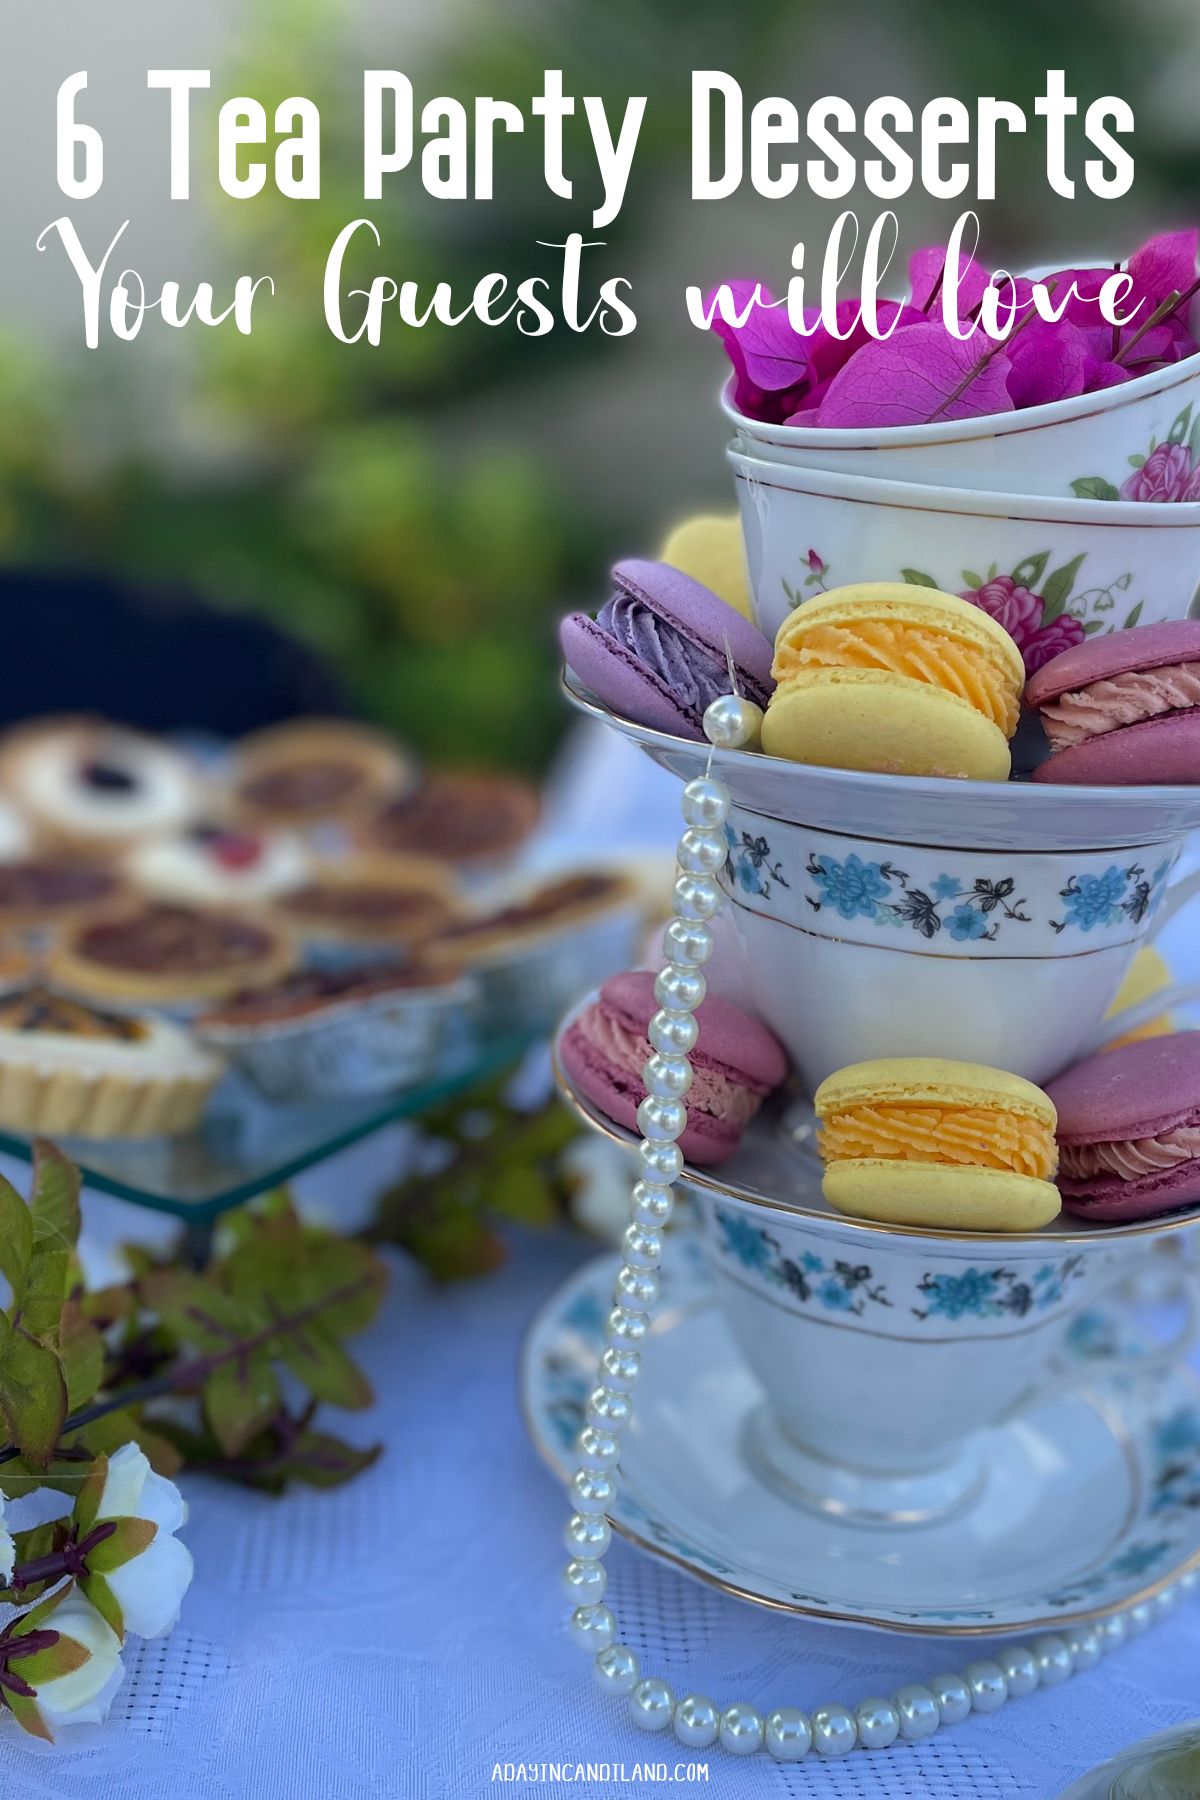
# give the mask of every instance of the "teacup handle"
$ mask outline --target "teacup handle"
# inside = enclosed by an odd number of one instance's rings
[[[1153,928],[1149,935],[1152,939],[1176,914],[1181,907],[1200,894],[1200,867],[1168,883],[1157,913],[1153,921]]]
[[[1115,1373],[1150,1374],[1169,1371],[1184,1358],[1200,1331],[1200,1270],[1176,1256],[1175,1263],[1178,1291],[1184,1306],[1185,1317],[1178,1331],[1169,1339],[1150,1350],[1121,1358],[1112,1369],[1098,1366],[1092,1370],[1078,1368],[1054,1374],[1034,1384],[1015,1400],[1002,1417],[1000,1423],[1008,1423],[1033,1407],[1061,1395],[1076,1394],[1082,1386]],[[1122,1271],[1096,1298],[1093,1304],[1102,1304],[1106,1296],[1128,1288],[1137,1271]]]
[[[1179,1008],[1200,1003],[1200,983],[1181,983],[1167,986],[1115,1014],[1106,1015],[1099,1023],[1079,1053],[1079,1060],[1098,1052],[1116,1040]]]

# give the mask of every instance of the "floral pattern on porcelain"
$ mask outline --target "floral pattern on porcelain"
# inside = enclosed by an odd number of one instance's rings
[[[966,1318],[993,1319],[1007,1317],[1021,1318],[1050,1309],[1063,1300],[1071,1284],[1083,1273],[1083,1257],[1072,1254],[1059,1261],[1046,1263],[1029,1279],[1006,1267],[980,1269],[972,1266],[958,1274],[926,1272],[917,1287],[925,1298],[924,1306],[912,1306],[914,1316],[923,1320],[936,1315],[952,1321]]]
[[[1002,922],[1032,923],[1023,898],[1015,897],[1015,880],[1011,877],[976,877],[968,891],[955,875],[941,871],[926,888],[914,884],[906,871],[889,862],[864,862],[855,852],[840,861],[827,854],[810,854],[806,869],[820,896],[804,896],[815,913],[830,905],[847,921],[861,915],[883,926],[909,927],[931,940],[945,927],[954,941],[995,940]]]
[[[716,1206],[713,1212],[720,1232],[719,1251],[740,1265],[745,1271],[784,1290],[803,1305],[812,1304],[829,1313],[863,1315],[869,1306],[892,1307],[883,1285],[873,1281],[871,1266],[838,1259],[829,1259],[808,1249],[793,1259],[770,1232],[751,1223],[740,1213]]]
[[[1101,475],[1083,476],[1070,481],[1071,490],[1079,497],[1110,501],[1119,500],[1160,503],[1194,502],[1200,499],[1200,413],[1190,404],[1175,417],[1165,440],[1160,441],[1152,435],[1146,452],[1131,454],[1126,458],[1132,472],[1118,485]]]
[[[732,880],[746,893],[767,897],[774,885],[786,888],[790,886],[777,861],[772,862],[770,846],[766,838],[760,835],[754,836],[747,832],[737,833],[726,824],[725,833],[728,850],[728,866]]]
[[[1120,926],[1126,919],[1137,926],[1153,917],[1166,891],[1166,878],[1172,865],[1172,859],[1161,860],[1148,877],[1141,863],[1125,866],[1111,865],[1100,874],[1074,873],[1059,893],[1066,904],[1063,919],[1050,921],[1052,929],[1059,934],[1071,926],[1087,933],[1098,927]]]

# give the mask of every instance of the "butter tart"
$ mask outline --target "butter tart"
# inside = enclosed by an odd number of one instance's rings
[[[150,903],[70,927],[50,952],[47,965],[53,982],[68,991],[99,1000],[174,1006],[216,1000],[258,982],[267,982],[285,973],[295,961],[292,939],[279,925],[249,912],[195,908],[177,904]]]
[[[28,931],[62,924],[114,906],[126,893],[125,885],[118,873],[101,863],[60,855],[36,855],[10,862],[0,862],[0,930]]]
[[[240,818],[249,822],[304,827],[357,818],[377,808],[410,785],[413,777],[412,762],[402,749],[382,733],[351,721],[303,719],[263,730],[241,741],[236,750],[233,777],[234,800]]]
[[[0,785],[28,820],[38,840],[94,853],[116,850],[140,838],[177,828],[195,811],[200,791],[188,761],[169,745],[124,726],[90,718],[55,718],[35,721],[9,731],[0,745]]]
[[[110,1012],[37,984],[0,994],[0,1127],[25,1134],[101,1138],[137,1138],[185,1132],[197,1124],[208,1096],[224,1069],[220,1057],[196,1044],[180,1026],[161,1018]]]
[[[277,899],[274,912],[311,953],[339,949],[405,954],[450,925],[461,912],[451,876],[444,865],[430,859],[414,858],[364,858],[322,865],[307,882]]]
[[[539,817],[539,799],[533,785],[517,777],[491,773],[438,771],[430,774],[413,794],[397,798],[362,827],[359,840],[370,850],[391,854],[418,854],[434,857],[463,868],[495,862],[514,853],[533,832]]]

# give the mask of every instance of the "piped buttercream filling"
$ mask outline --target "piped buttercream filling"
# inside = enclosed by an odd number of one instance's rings
[[[830,622],[805,627],[802,620],[794,640],[777,643],[773,672],[777,683],[811,670],[834,668],[884,670],[946,690],[969,703],[1011,737],[1019,716],[1019,691],[1000,665],[970,645],[919,626],[879,620],[862,622],[850,627]]]
[[[1075,691],[1065,693],[1038,709],[1052,748],[1060,751],[1095,736],[1169,712],[1200,706],[1200,662],[1186,662],[1154,669],[1120,674]]]
[[[1062,1146],[1060,1153],[1060,1172],[1067,1179],[1086,1180],[1102,1175],[1112,1175],[1128,1180],[1163,1171],[1200,1157],[1200,1125],[1188,1125],[1151,1137],[1123,1141],[1074,1146]]]
[[[736,1083],[716,1068],[697,1067],[693,1061],[693,1077],[687,1100],[688,1110],[700,1110],[723,1122],[743,1126],[760,1108],[768,1090],[751,1082],[748,1077],[739,1077]],[[635,1079],[643,1087],[642,1070],[651,1052],[648,1040],[638,1032],[623,1026],[597,1005],[581,1017],[579,1025],[588,1042],[607,1060]]]
[[[851,1106],[830,1116],[818,1130],[819,1151],[826,1162],[865,1159],[893,1159],[1003,1169],[1044,1180],[1052,1178],[1056,1164],[1056,1146],[1049,1125],[1030,1117],[983,1107],[939,1106],[901,1103]]]
[[[635,598],[620,592],[608,601],[597,617],[597,626],[657,676],[683,709],[701,714],[713,700],[731,691],[729,673],[724,659],[697,646]],[[764,708],[770,693],[743,669],[738,670],[739,684],[748,697]]]

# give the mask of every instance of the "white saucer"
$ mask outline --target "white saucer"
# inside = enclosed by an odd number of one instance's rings
[[[1186,1370],[1155,1376],[1114,1370],[1126,1331],[1115,1314],[1086,1313],[1074,1333],[1075,1354],[1093,1361],[1098,1379],[1074,1395],[1055,1397],[983,1439],[985,1478],[977,1500],[958,1516],[920,1529],[855,1526],[799,1510],[759,1481],[745,1459],[743,1437],[763,1395],[726,1332],[695,1237],[683,1231],[670,1237],[663,1272],[663,1303],[645,1348],[633,1419],[625,1435],[613,1526],[635,1544],[728,1593],[780,1610],[839,1622],[912,1632],[994,1635],[1089,1621],[1150,1597],[1200,1564],[1200,1383]],[[564,1481],[574,1469],[573,1451],[602,1345],[618,1261],[607,1254],[586,1265],[556,1291],[533,1322],[524,1347],[520,1377],[522,1408],[535,1446]]]
[[[1162,843],[1200,827],[1200,786],[1081,787],[1013,781],[1000,783],[894,776],[797,764],[758,752],[712,751],[712,772],[727,785],[736,805],[772,818],[850,836],[938,847],[1034,851],[1101,850]],[[568,698],[581,712],[618,732],[685,782],[709,770],[710,746],[640,725],[608,710],[567,672],[562,683]]]

